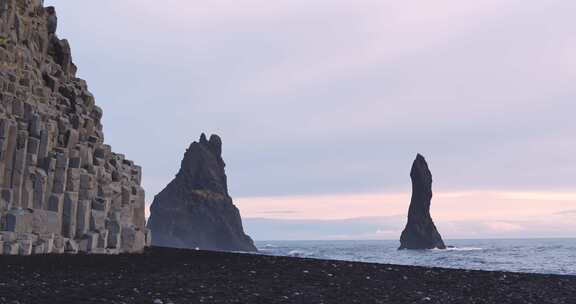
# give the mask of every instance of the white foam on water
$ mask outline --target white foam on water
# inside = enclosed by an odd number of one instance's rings
[[[296,257],[368,262],[388,264],[410,265],[466,269],[527,272],[576,275],[576,239],[536,239],[514,240],[448,240],[450,244],[455,246],[445,249],[419,250],[397,250],[397,241],[268,241],[259,243],[261,254]]]
[[[477,247],[450,247],[443,250],[452,251],[480,251],[485,249],[478,247]]]
[[[287,255],[293,257],[308,257],[313,255],[312,253],[302,250],[290,250]]]

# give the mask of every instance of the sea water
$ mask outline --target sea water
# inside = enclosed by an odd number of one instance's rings
[[[468,269],[554,274],[576,275],[576,239],[533,239],[511,240],[497,239],[499,240],[445,240],[446,244],[455,247],[444,250],[435,249],[431,250],[397,250],[399,241],[261,241],[256,243],[261,254],[284,256],[366,262],[389,264]]]

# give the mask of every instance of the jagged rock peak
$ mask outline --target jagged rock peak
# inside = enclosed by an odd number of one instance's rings
[[[201,135],[198,143],[207,147],[215,156],[220,157],[221,157],[222,151],[222,142],[221,138],[217,135],[215,134],[211,135],[209,140],[207,140],[205,133],[202,133]]]
[[[56,35],[58,21],[54,7],[43,7],[43,0],[0,0],[0,254],[12,254],[93,253],[111,254],[141,252],[150,241],[151,232],[145,229],[145,194],[141,184],[141,168],[121,154],[112,152],[112,148],[104,143],[104,133],[101,121],[102,113],[84,80],[77,78],[69,43]]]
[[[206,133],[202,133],[200,137],[199,142],[201,144],[208,144],[207,138],[205,134]]]
[[[208,144],[212,152],[219,157],[221,157],[222,153],[222,142],[221,138],[217,135],[214,134],[210,136],[210,138]]]
[[[151,208],[151,215],[147,226],[154,232],[153,244],[158,246],[184,248],[198,248],[210,250],[231,251],[256,251],[252,239],[244,233],[240,214],[228,193],[227,178],[225,172],[225,164],[222,158],[222,139],[217,135],[212,135],[209,139],[202,133],[198,142],[193,142],[187,150],[182,161],[180,170],[176,176],[155,198]]]
[[[206,140],[206,136],[203,132],[198,142],[193,142],[187,150],[182,161],[180,170],[177,175],[177,181],[186,185],[191,189],[200,190],[207,190],[226,195],[228,195],[227,178],[225,172],[225,163],[222,158],[222,142],[219,136],[215,135],[210,136],[210,140]]]
[[[399,249],[432,249],[434,248],[445,249],[446,247],[434,223],[430,214],[430,210],[431,200],[433,196],[432,189],[432,174],[424,157],[420,154],[418,154],[412,166],[410,174],[412,182],[412,197],[409,209],[407,225],[402,233],[400,241],[401,245]]]

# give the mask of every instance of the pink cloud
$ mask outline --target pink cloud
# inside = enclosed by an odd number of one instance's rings
[[[515,232],[524,230],[525,229],[521,226],[516,224],[505,222],[487,222],[489,223],[485,223],[486,227],[492,231],[495,232]]]
[[[503,225],[501,221],[531,220],[548,217],[576,206],[576,193],[562,192],[509,192],[471,191],[469,192],[440,192],[436,193],[433,200],[431,213],[436,221],[483,220],[493,224],[489,227],[504,229],[512,227]],[[264,213],[269,212],[265,217],[276,219],[319,219],[323,220],[381,216],[406,215],[410,200],[410,193],[361,193],[359,194],[340,194],[324,195],[239,198],[235,200],[244,217],[262,217]],[[274,212],[276,209],[291,212]]]

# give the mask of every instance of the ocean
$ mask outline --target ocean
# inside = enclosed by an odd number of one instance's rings
[[[516,272],[553,274],[576,275],[576,239],[516,239],[512,240],[502,239],[446,240],[446,244],[455,247],[445,250],[397,250],[399,241],[258,241],[256,244],[261,254],[284,256],[366,262],[405,265],[481,270],[507,271]]]

